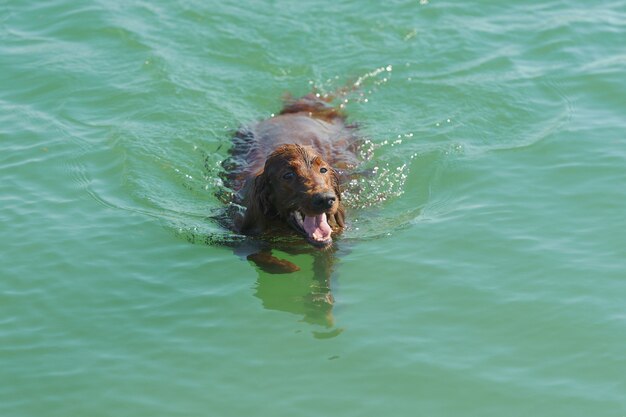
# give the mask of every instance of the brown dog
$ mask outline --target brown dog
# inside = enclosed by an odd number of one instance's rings
[[[358,162],[355,152],[357,140],[354,126],[346,125],[344,116],[326,100],[311,94],[285,104],[280,114],[237,133],[231,153],[230,163],[224,166],[231,171],[226,174],[231,186],[239,191],[239,200],[246,210],[238,229],[242,234],[257,235],[270,233],[284,223],[306,237],[315,246],[326,246],[332,243],[332,236],[341,232],[344,227],[345,210],[341,200],[340,181],[338,171],[356,166]]]

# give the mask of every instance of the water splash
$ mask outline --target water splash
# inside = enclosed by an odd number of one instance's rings
[[[309,80],[309,85],[318,97],[333,98],[337,104],[339,108],[344,108],[351,102],[364,103],[368,103],[371,95],[375,92],[377,88],[385,84],[390,81],[393,68],[390,64],[375,69],[357,77],[355,81],[347,81],[344,85],[338,86],[340,77],[338,76],[326,79],[323,83],[318,83],[313,80]]]

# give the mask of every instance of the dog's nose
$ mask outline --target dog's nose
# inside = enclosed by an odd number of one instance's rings
[[[336,200],[336,195],[330,191],[325,193],[319,193],[314,195],[312,203],[315,208],[320,209],[328,209],[332,207]]]

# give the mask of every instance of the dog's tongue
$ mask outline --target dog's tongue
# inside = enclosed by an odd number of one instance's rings
[[[303,225],[306,232],[311,239],[322,242],[329,240],[331,237],[332,230],[327,221],[326,213],[321,214],[316,216],[304,216]]]

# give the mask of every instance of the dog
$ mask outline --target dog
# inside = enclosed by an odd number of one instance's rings
[[[234,144],[230,151],[230,157],[223,165],[226,171],[227,185],[235,191],[235,202],[245,207],[245,214],[235,223],[238,233],[251,236],[267,236],[286,225],[313,245],[322,248],[331,246],[334,238],[344,230],[346,213],[342,200],[341,190],[343,173],[358,165],[357,148],[358,144],[357,127],[346,122],[346,116],[337,108],[330,105],[333,97],[323,97],[318,94],[310,94],[298,99],[287,99],[280,113],[237,132],[233,139]]]

